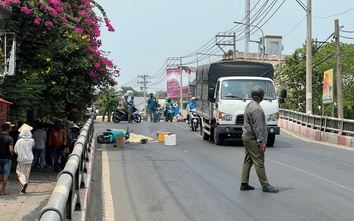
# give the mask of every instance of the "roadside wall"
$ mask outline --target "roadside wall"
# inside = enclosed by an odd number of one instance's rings
[[[303,126],[294,122],[284,119],[280,119],[279,122],[279,127],[290,131],[300,135],[307,138],[317,141],[320,141],[327,142],[335,144],[354,148],[354,137],[341,135],[336,133],[326,132],[321,131]]]

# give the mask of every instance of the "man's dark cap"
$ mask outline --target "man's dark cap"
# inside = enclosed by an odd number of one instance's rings
[[[3,131],[5,131],[9,130],[11,126],[9,126],[11,125],[7,123],[3,123],[1,128],[2,128]]]

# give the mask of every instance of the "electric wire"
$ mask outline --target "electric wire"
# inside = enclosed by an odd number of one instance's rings
[[[185,58],[183,59],[194,57],[191,61],[184,62],[183,65],[188,65],[193,64],[204,61],[211,58],[213,56],[222,56],[222,54],[218,55],[217,53],[221,48],[222,52],[225,46],[221,47],[216,47],[214,41],[215,37],[208,41],[208,42],[198,49],[184,56],[180,57],[180,59]],[[269,15],[275,6],[277,2],[276,0],[272,1],[268,4],[270,0],[266,0],[261,6],[255,13],[252,17],[252,22],[250,23],[258,22],[257,25],[263,22],[262,26],[272,17],[273,17],[280,8],[284,4],[285,0],[284,0],[270,16]],[[164,81],[167,77],[163,69],[165,67],[166,63],[165,63],[158,72],[155,73],[154,78],[158,79],[152,84],[158,84]],[[241,26],[237,25],[226,32],[234,31],[238,31],[243,29]],[[257,5],[261,2],[258,0],[256,4],[250,11],[250,13],[257,9]],[[253,27],[249,34],[254,34],[258,29],[257,27]],[[244,40],[245,36],[244,34],[243,36],[236,38],[236,41]],[[198,57],[198,54],[200,54],[203,56]],[[224,36],[221,40],[225,40]],[[242,21],[246,20],[244,18]]]
[[[340,36],[341,38],[354,40],[354,37],[349,37],[341,35]]]
[[[354,31],[342,30],[340,30],[340,32],[349,33],[354,33]]]

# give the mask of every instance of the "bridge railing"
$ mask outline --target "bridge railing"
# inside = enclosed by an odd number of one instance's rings
[[[322,131],[329,132],[338,133],[344,135],[348,135],[353,136],[354,134],[354,120],[344,119],[337,118],[324,116],[314,115],[309,115],[305,113],[294,111],[292,110],[280,109],[280,118],[288,120],[294,122],[301,125]]]
[[[73,152],[69,156],[66,164],[63,170],[58,175],[56,185],[46,206],[41,211],[39,217],[39,221],[55,221],[72,220],[74,211],[81,211],[80,192],[79,194],[80,188],[85,188],[84,173],[87,173],[87,168],[86,164],[88,161],[88,156],[91,148],[90,148],[93,141],[94,125],[94,119],[95,115],[93,114],[86,122],[84,126],[81,130],[77,141],[74,146]]]

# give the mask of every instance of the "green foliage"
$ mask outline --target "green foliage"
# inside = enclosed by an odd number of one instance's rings
[[[301,112],[305,112],[306,102],[306,45],[302,45],[304,47],[296,49],[292,55],[286,57],[285,60],[281,65],[281,74],[279,67],[276,68],[275,83],[280,86],[280,89],[287,89],[288,93],[287,98],[280,108],[295,110]],[[330,69],[334,69],[334,88],[336,88],[336,67],[335,46],[334,42],[324,44],[320,49],[313,45],[313,59],[312,82],[313,115],[322,115],[322,110],[317,107],[322,106],[323,86],[323,78],[324,72]],[[343,96],[344,112],[344,118],[353,119],[354,115],[353,111],[354,103],[354,65],[352,61],[352,58],[354,54],[354,44],[341,44],[341,63]],[[328,104],[325,108],[325,116],[332,116],[332,107]],[[334,92],[334,102],[337,103],[336,89]],[[335,105],[335,113],[337,108]]]
[[[78,120],[84,115],[87,106],[91,104],[96,98],[94,89],[106,88],[116,84],[113,78],[119,72],[113,63],[105,57],[105,53],[100,50],[101,42],[98,38],[102,20],[92,11],[93,4],[102,12],[106,25],[110,31],[114,30],[110,24],[104,9],[94,1],[76,1],[72,0],[64,1],[43,1],[30,0],[26,1],[11,1],[7,3],[12,9],[13,18],[4,20],[3,25],[3,31],[15,33],[17,45],[16,52],[16,75],[6,78],[5,82],[1,87],[0,92],[5,99],[14,103],[9,114],[16,118],[24,116],[28,110],[35,111],[39,118],[57,118],[73,120]]]

